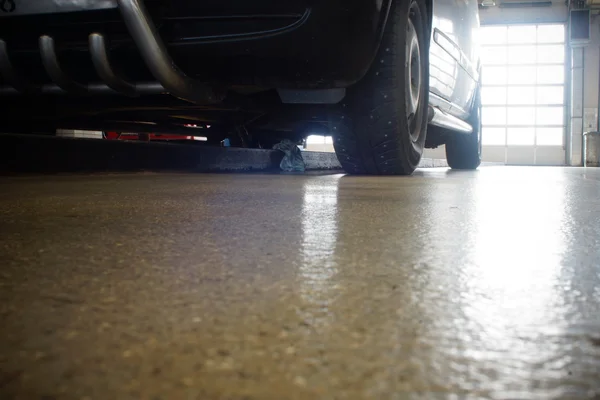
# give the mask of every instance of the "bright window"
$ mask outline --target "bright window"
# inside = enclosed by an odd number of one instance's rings
[[[565,31],[564,25],[538,25],[537,30],[537,43],[564,43]]]
[[[332,138],[331,136],[313,135],[309,135],[307,138],[307,144],[331,144],[333,143]]]
[[[489,26],[481,28],[482,61],[483,65],[482,88],[483,117],[483,145],[534,146],[562,146],[565,128],[565,25],[544,25]]]
[[[507,100],[507,87],[483,87],[482,90],[482,104],[487,105],[505,105]]]
[[[537,56],[536,50],[536,46],[532,45],[520,46],[515,45],[508,48],[508,63],[512,65],[535,64]]]
[[[485,145],[492,145],[497,146],[499,145],[504,146],[506,142],[506,128],[497,128],[487,127],[483,127],[482,135],[483,139],[482,143]]]
[[[508,112],[507,125],[512,126],[535,126],[536,117],[535,108],[529,107],[509,107]]]
[[[507,81],[507,67],[485,67],[482,73],[482,83],[485,87],[485,85],[506,85]]]
[[[508,26],[508,40],[509,44],[535,43],[536,43],[537,31],[536,26],[521,26],[518,25],[514,26]]]
[[[535,128],[508,128],[507,133],[508,131],[508,143],[512,145],[527,145],[531,146],[534,145]]]
[[[507,88],[508,92],[508,104],[513,105],[532,105],[536,104],[536,86],[514,86]]]
[[[556,145],[556,143],[562,143],[563,132],[563,128],[537,128],[537,141],[538,145]]]

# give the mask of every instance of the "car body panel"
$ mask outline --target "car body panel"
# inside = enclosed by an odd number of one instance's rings
[[[453,104],[451,108],[445,111],[461,118],[468,114],[478,80],[478,69],[479,49],[477,40],[479,27],[478,0],[435,0],[434,5],[430,54],[430,92]]]
[[[145,0],[145,4],[173,60],[188,76],[219,85],[250,85],[267,88],[316,89],[347,87],[355,83],[364,76],[374,58],[383,29],[391,0],[288,0],[284,2],[232,0],[225,1]],[[37,41],[42,34],[55,38],[62,62],[75,79],[86,82],[98,80],[90,61],[87,38],[90,33],[99,31],[106,35],[116,65],[130,81],[146,81],[152,78],[137,50],[117,8],[90,11],[18,16],[0,19],[0,38],[6,41],[14,64],[18,67],[25,65],[26,73],[35,81],[50,83],[40,63]]]
[[[359,81],[367,72],[376,54],[392,0],[289,0],[284,2],[233,0],[144,0],[150,15],[174,63],[189,77],[244,95],[272,89],[305,90],[347,88]],[[94,69],[89,52],[88,35],[93,32],[105,33],[114,66],[127,81],[134,83],[152,83],[155,79],[142,58],[117,8],[113,7],[117,0],[50,0],[46,2],[27,0],[27,5],[42,4],[38,14],[30,9],[23,15],[4,17],[10,13],[0,14],[0,38],[7,43],[11,64],[34,85],[44,85],[45,93],[65,93],[59,88],[52,88],[52,83],[41,62],[38,41],[41,34],[55,38],[58,58],[66,76],[93,89],[102,83]],[[430,52],[430,104],[462,119],[467,119],[477,81],[478,50],[476,39],[479,26],[477,0],[434,0]],[[88,102],[91,110],[98,110],[103,103],[110,108],[115,97],[107,96],[105,101],[99,95],[83,97],[77,107],[83,109]],[[0,75],[0,101],[10,105],[0,108],[0,113],[23,101],[6,100],[6,95],[16,93]],[[105,86],[97,93],[110,94],[111,90]],[[25,0],[13,0],[18,8]],[[58,101],[55,106],[57,116],[61,107]],[[52,14],[52,6],[61,12]],[[229,110],[232,105],[228,104],[222,109]]]
[[[117,0],[42,0],[3,0],[0,6],[0,18],[5,17],[10,17],[26,15],[32,15],[49,14],[95,10],[117,8]]]

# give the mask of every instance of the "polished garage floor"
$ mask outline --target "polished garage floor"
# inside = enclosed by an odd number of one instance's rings
[[[0,178],[0,399],[409,399],[413,398],[600,399],[600,171],[589,169],[487,167],[475,172],[451,172],[441,169],[419,171],[415,176],[402,178],[347,177],[340,175],[270,175],[124,174]]]

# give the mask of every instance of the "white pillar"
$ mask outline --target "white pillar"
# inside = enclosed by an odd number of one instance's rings
[[[582,156],[583,138],[583,119],[584,111],[583,102],[584,80],[584,48],[573,48],[571,52],[571,72],[570,111],[570,133],[567,137],[566,146],[566,160],[568,165],[578,166],[582,165],[583,160]]]

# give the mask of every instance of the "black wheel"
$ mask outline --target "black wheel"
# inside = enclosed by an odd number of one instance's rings
[[[468,135],[454,133],[448,139],[445,146],[448,165],[453,169],[470,170],[477,169],[481,163],[482,145],[481,105],[481,98],[480,87],[478,87],[475,93],[475,95],[469,122],[473,128],[473,132]]]
[[[399,0],[393,2],[378,53],[367,75],[359,82],[349,89],[344,103],[340,122],[333,124],[334,146],[341,164],[348,173],[392,175],[410,175],[419,164],[423,150],[426,136],[428,109],[429,81],[429,20],[424,0]]]

